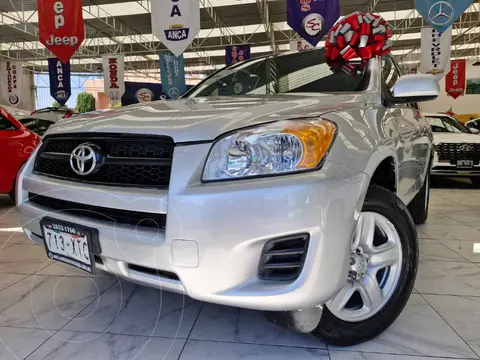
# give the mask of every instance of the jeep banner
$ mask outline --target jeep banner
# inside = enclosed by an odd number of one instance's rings
[[[446,74],[450,68],[449,64],[451,55],[452,31],[452,26],[446,31],[442,33],[432,27],[426,27],[421,30],[421,54],[420,73],[425,74],[433,74],[439,82]]]
[[[466,60],[465,59],[461,60],[451,60],[451,68],[450,72],[446,75],[445,80],[445,88],[448,95],[455,99],[464,94],[466,87]]]
[[[161,52],[159,56],[160,60],[161,80],[162,86],[162,91],[166,94],[168,98],[173,99],[177,99],[181,95],[187,90],[186,85],[185,79],[184,64],[184,59],[183,54],[177,57],[168,51],[164,51],[166,52]]]
[[[247,60],[251,58],[251,48],[250,44],[242,44],[240,45],[231,45],[226,47],[226,65],[228,66],[236,63],[242,61]]]
[[[122,96],[125,92],[124,67],[124,55],[107,55],[103,57],[104,85],[104,93],[106,97],[110,100],[110,107],[117,107],[121,106],[121,100]]]
[[[1,86],[0,93],[4,101],[1,102],[6,105],[15,107],[19,107],[22,99],[23,68],[23,63],[19,61],[5,61],[0,63],[0,80]]]
[[[70,63],[68,62],[64,64],[57,58],[49,58],[48,61],[49,69],[50,91],[51,96],[62,106],[66,104],[71,95],[71,82]]]
[[[67,63],[82,43],[85,37],[85,32],[82,9],[82,0],[37,0],[38,8],[38,16],[39,36],[40,42],[58,58],[64,63]]]
[[[288,25],[310,44],[315,47],[317,44],[333,26],[340,16],[340,5],[339,0],[287,0],[287,21]]]
[[[151,3],[152,32],[175,56],[179,57],[186,49],[197,35],[200,29],[200,1],[196,0],[152,0]]]
[[[443,33],[457,21],[460,17],[472,4],[472,0],[415,0],[415,8],[428,23],[439,32]]]

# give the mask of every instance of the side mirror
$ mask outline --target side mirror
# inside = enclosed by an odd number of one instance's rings
[[[428,101],[436,99],[440,93],[440,88],[438,80],[435,76],[426,74],[415,74],[413,75],[405,75],[399,78],[394,86],[393,95],[394,96],[393,103],[399,104],[400,103],[408,103]]]
[[[479,130],[475,128],[469,128],[470,132],[474,134],[479,134],[480,132],[480,130]]]

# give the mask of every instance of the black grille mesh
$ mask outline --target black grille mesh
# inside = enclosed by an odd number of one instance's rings
[[[459,160],[469,160],[480,161],[480,144],[474,144],[466,143],[468,144],[458,143],[441,143],[437,145],[436,144],[435,149],[437,153],[439,161],[451,161],[453,162]]]
[[[60,137],[46,137],[36,159],[34,172],[62,178],[109,185],[121,185],[144,186],[163,188],[168,188],[171,170],[171,164],[173,156],[174,146],[173,140],[169,137],[145,138],[134,138],[111,135],[106,136],[98,135],[90,136]],[[104,152],[106,157],[105,162],[96,173],[86,176],[77,175],[71,168],[69,162],[69,157],[72,151],[79,145],[86,142],[94,144],[101,148]],[[46,153],[64,154],[64,158],[48,158],[41,155]],[[110,160],[118,160],[113,162]]]

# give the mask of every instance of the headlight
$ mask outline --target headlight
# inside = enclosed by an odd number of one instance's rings
[[[317,169],[321,164],[335,137],[336,131],[336,125],[328,120],[317,119],[313,120],[299,120],[281,121],[257,127],[242,130],[227,135],[220,139],[213,145],[204,168],[203,181],[209,181],[233,179],[261,176],[283,174]]]

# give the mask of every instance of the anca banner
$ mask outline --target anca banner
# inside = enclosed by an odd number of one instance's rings
[[[48,59],[49,69],[50,89],[50,93],[53,98],[62,106],[67,102],[71,95],[71,82],[70,63],[68,62],[64,64],[59,59],[55,58]]]
[[[9,106],[18,107],[20,104],[22,97],[23,69],[23,63],[18,61],[6,61],[0,63],[0,70],[1,92],[5,101]]]
[[[467,9],[472,4],[472,0],[415,0],[415,8],[428,23],[434,28],[441,33],[445,32],[449,27],[453,25]]]
[[[226,65],[228,66],[236,63],[242,61],[247,60],[251,58],[251,48],[249,44],[244,44],[240,45],[235,45],[227,46],[226,49]]]
[[[160,62],[161,77],[162,89],[169,99],[177,99],[181,95],[187,90],[185,79],[184,66],[184,58],[181,54],[178,58],[170,52],[166,51],[159,54]]]
[[[339,0],[287,0],[287,24],[309,43],[314,47],[332,27],[340,16],[340,5]]]
[[[176,57],[180,56],[191,43],[198,33],[200,29],[200,1],[196,0],[151,0],[152,24],[152,32]]]
[[[449,65],[451,53],[452,31],[452,27],[441,33],[433,27],[426,27],[421,30],[421,56],[420,73],[425,74],[430,74],[435,75],[439,81],[444,77],[449,70]]]
[[[67,63],[82,43],[85,37],[85,32],[82,9],[82,0],[37,0],[38,6],[38,15],[40,42],[58,58],[64,63]]]
[[[107,55],[103,57],[104,85],[104,91],[105,95],[110,101],[110,106],[117,107],[121,106],[121,100],[122,96],[125,92],[124,67],[124,55]]]
[[[445,86],[447,94],[455,99],[462,95],[465,91],[466,85],[466,60],[451,60],[451,68],[450,72],[446,75],[445,80],[446,81]]]

